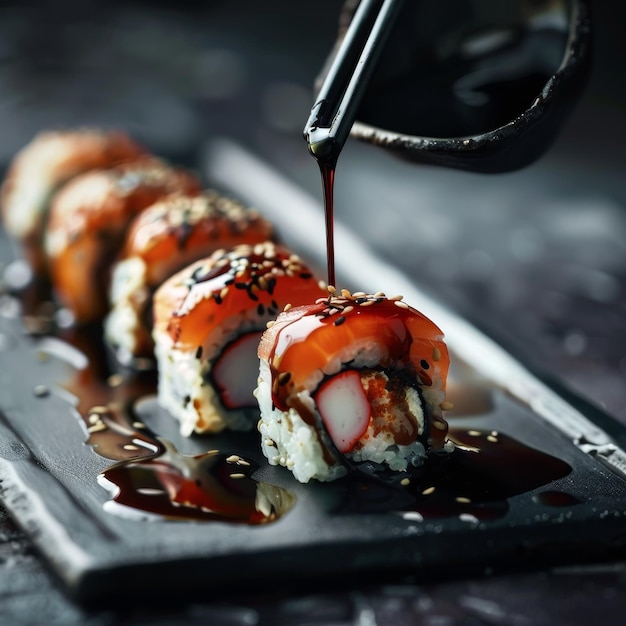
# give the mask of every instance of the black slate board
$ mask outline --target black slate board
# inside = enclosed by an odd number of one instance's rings
[[[478,379],[489,391],[493,407],[483,414],[452,419],[468,427],[498,431],[565,461],[573,468],[566,477],[508,499],[505,512],[488,522],[467,515],[451,515],[423,520],[417,515],[394,510],[349,513],[346,483],[298,485],[285,469],[266,466],[251,437],[238,442],[230,435],[181,439],[172,420],[150,398],[138,407],[141,419],[186,454],[198,454],[210,448],[236,452],[260,462],[259,478],[295,492],[296,507],[276,523],[257,527],[219,523],[139,521],[110,514],[102,508],[110,497],[95,479],[111,462],[96,455],[85,443],[86,435],[61,384],[71,376],[74,367],[58,355],[54,341],[26,335],[11,297],[4,295],[0,304],[0,498],[74,596],[82,601],[106,601],[147,590],[151,593],[205,591],[215,587],[246,590],[248,585],[273,581],[292,584],[315,578],[376,571],[381,575],[409,571],[432,577],[493,568],[520,569],[548,564],[612,558],[626,553],[626,484],[623,480],[625,429],[577,399],[573,406],[520,366],[484,336],[410,286],[363,251],[353,269],[353,278],[373,263],[394,292],[403,291],[408,302],[419,301],[446,331],[456,364],[454,374],[459,384]],[[548,506],[537,501],[538,492],[555,491],[571,495],[578,503],[565,506]],[[294,248],[304,238],[293,226]]]

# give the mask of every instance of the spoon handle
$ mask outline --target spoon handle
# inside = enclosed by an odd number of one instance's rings
[[[316,158],[330,161],[336,160],[345,142],[353,124],[360,101],[404,0],[362,0],[359,5],[319,92],[303,133],[310,152]]]

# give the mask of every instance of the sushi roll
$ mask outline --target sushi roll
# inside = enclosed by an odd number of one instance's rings
[[[158,202],[140,213],[133,221],[126,236],[125,246],[113,270],[111,285],[111,309],[105,324],[105,337],[114,348],[121,363],[128,364],[137,358],[144,358],[153,356],[152,327],[152,297],[156,288],[172,275],[193,261],[206,257],[218,249],[245,243],[260,243],[273,238],[273,226],[254,210],[212,191],[196,197],[180,196],[171,197]]]
[[[40,133],[17,154],[10,167],[1,191],[1,206],[4,225],[8,234],[21,245],[24,256],[36,273],[44,276],[46,272],[46,258],[42,248],[42,242],[50,200],[59,187],[73,177],[92,169],[113,167],[122,163],[135,160],[145,154],[145,150],[121,132],[89,129]]]
[[[258,409],[253,394],[258,374],[257,348],[260,337],[267,324],[289,303],[296,305],[312,301],[327,293],[300,258],[272,241],[252,246],[243,244],[227,251],[219,250],[208,258],[193,263],[169,279],[154,293],[154,338],[158,372],[158,402],[180,422],[181,433],[186,437],[193,432],[218,432],[225,428],[244,430],[251,428],[258,420]]]
[[[435,451],[449,451],[453,445],[447,441],[447,424],[442,417],[449,358],[441,330],[431,321],[400,298],[388,298],[383,294],[350,293],[344,289],[340,296],[331,287],[329,296],[313,304],[292,308],[280,314],[274,324],[266,330],[259,345],[260,373],[255,393],[261,412],[260,429],[263,452],[271,464],[286,466],[301,483],[311,480],[330,481],[345,475],[348,467],[364,464],[384,472],[404,472],[420,465]]]
[[[201,186],[199,180],[189,172],[171,167],[153,157],[146,158],[108,170],[97,170],[77,176],[57,193],[51,205],[47,236],[45,241],[53,290],[58,300],[72,315],[75,323],[82,324],[102,319],[108,309],[108,295],[111,266],[123,245],[125,233],[132,219],[143,210],[158,200],[171,194],[200,194]]]

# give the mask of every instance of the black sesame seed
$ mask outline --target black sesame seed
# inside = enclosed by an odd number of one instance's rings
[[[257,307],[257,314],[260,316],[264,315],[265,311],[265,308],[263,304],[261,302]]]
[[[338,326],[344,323],[346,318],[342,315],[335,319],[334,321],[334,325],[337,326]]]
[[[222,304],[222,299],[219,293],[215,293],[214,295],[213,293],[213,298],[217,305],[218,303],[218,305]]]
[[[312,278],[312,274],[311,273],[303,272],[299,274],[300,278],[301,278],[306,280]]]
[[[248,287],[247,283],[243,283],[239,282],[240,283],[235,283],[235,288],[242,290],[247,289]]]
[[[282,386],[286,385],[289,381],[291,377],[291,373],[289,372],[284,372],[279,375],[278,380],[279,385]]]
[[[198,346],[195,356],[197,360],[202,358],[203,351],[203,347],[202,346]]]
[[[420,366],[424,369],[426,370],[430,368],[430,366],[428,362],[426,360],[422,359],[420,362]]]

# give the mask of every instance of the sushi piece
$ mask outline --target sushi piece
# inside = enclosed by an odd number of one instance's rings
[[[286,249],[271,242],[253,245],[241,245],[227,251],[219,250],[208,258],[193,263],[169,279],[155,291],[153,336],[158,369],[158,400],[180,423],[181,434],[187,436],[194,432],[218,432],[225,428],[244,430],[251,428],[258,420],[258,409],[253,394],[258,374],[257,348],[260,337],[267,324],[289,303],[296,305],[313,301],[326,292],[300,258]]]
[[[199,180],[189,172],[171,167],[153,157],[146,158],[108,170],[97,170],[77,176],[57,193],[51,205],[47,236],[45,241],[53,290],[58,300],[72,315],[75,323],[82,324],[102,319],[108,309],[108,296],[111,266],[123,245],[125,233],[132,219],[144,209],[163,197],[173,194],[200,194],[201,186]]]
[[[172,275],[194,261],[208,256],[218,249],[245,243],[254,244],[273,239],[273,226],[255,211],[214,191],[208,191],[198,197],[176,196],[160,201],[140,213],[133,221],[127,234],[123,251],[114,267],[111,284],[111,310],[105,322],[105,337],[114,348],[121,363],[129,365],[135,358],[153,357],[152,324],[152,296],[157,287]]]
[[[145,154],[145,150],[122,132],[90,129],[72,130],[40,133],[17,154],[10,167],[1,191],[1,208],[4,225],[8,234],[21,245],[23,254],[36,274],[46,275],[46,258],[42,248],[42,243],[50,200],[59,187],[73,177],[92,169],[113,167],[122,163],[135,160]]]
[[[259,425],[263,452],[271,464],[286,466],[300,482],[333,480],[347,474],[347,467],[365,464],[383,472],[403,472],[423,464],[431,452],[451,450],[452,444],[446,440],[447,425],[442,416],[449,359],[442,332],[433,322],[399,298],[388,298],[383,294],[350,293],[345,289],[339,296],[331,287],[329,296],[316,302],[284,311],[264,334],[259,346],[260,369],[258,386],[255,392],[261,412]]]

